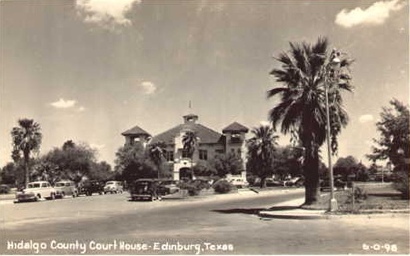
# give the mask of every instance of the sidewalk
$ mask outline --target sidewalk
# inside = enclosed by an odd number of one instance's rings
[[[298,208],[304,203],[304,198],[299,198],[294,200],[283,202],[275,205],[268,210],[263,211],[259,212],[259,216],[263,218],[271,218],[292,219],[320,219],[328,217],[325,210],[309,210]]]
[[[258,215],[262,218],[292,219],[321,219],[348,218],[360,218],[364,217],[368,218],[393,217],[399,215],[408,214],[410,213],[409,209],[399,209],[393,210],[387,209],[383,210],[379,209],[375,210],[363,210],[358,213],[343,213],[339,212],[331,213],[325,210],[313,210],[303,209],[299,207],[304,203],[304,198],[300,198],[298,199],[292,200],[280,203],[275,205],[269,209],[264,211],[260,211]]]

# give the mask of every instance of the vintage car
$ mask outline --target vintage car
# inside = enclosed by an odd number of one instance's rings
[[[164,195],[172,194],[176,193],[180,191],[180,189],[178,186],[178,181],[174,180],[166,179],[167,180],[160,179],[158,183],[157,193],[161,196],[166,196]]]
[[[56,198],[63,198],[66,196],[70,196],[74,197],[78,196],[78,191],[76,186],[74,182],[69,180],[65,180],[57,182],[56,181],[54,188],[56,192]]]
[[[0,187],[0,194],[8,194],[10,192],[10,188],[9,186],[5,184],[1,184]]]
[[[337,190],[345,190],[347,187],[347,182],[344,181],[339,178],[334,178],[334,184],[333,182],[334,187],[334,191]],[[325,179],[320,181],[320,191],[330,191],[331,189],[330,181],[329,179]]]
[[[52,187],[48,181],[38,181],[34,182],[28,183],[27,188],[23,189],[21,192],[17,192],[16,194],[16,198],[17,202],[32,201],[36,201],[40,199],[55,199],[56,192],[54,188]]]
[[[132,201],[141,200],[148,200],[152,201],[161,199],[160,195],[158,193],[158,188],[160,183],[161,182],[155,179],[138,179],[129,185],[129,191],[131,198]]]
[[[228,178],[228,182],[232,184],[234,186],[238,188],[241,188],[249,186],[249,183],[246,181],[247,180],[241,177],[233,177],[229,179]]]
[[[103,194],[104,192],[104,183],[100,181],[96,180],[87,180],[83,182],[79,185],[78,192],[79,195],[82,194],[89,196],[90,196],[94,193]]]
[[[288,187],[292,186],[299,187],[303,186],[304,184],[304,178],[302,177],[292,177],[294,178],[290,178],[283,181],[283,186]]]
[[[104,187],[104,193],[122,193],[123,191],[123,187],[122,182],[118,181],[107,181]]]

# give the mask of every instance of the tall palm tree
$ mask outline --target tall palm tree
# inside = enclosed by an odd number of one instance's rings
[[[348,68],[353,61],[338,55],[341,59],[337,70],[331,68],[331,61],[334,57],[335,52],[328,53],[328,39],[320,38],[313,46],[305,42],[298,44],[290,43],[290,53],[282,53],[276,59],[282,64],[280,68],[275,69],[270,73],[282,87],[277,87],[268,91],[267,97],[280,96],[280,102],[270,110],[269,117],[274,127],[281,125],[281,132],[285,134],[290,133],[295,140],[305,149],[304,173],[305,177],[305,205],[316,203],[319,193],[319,147],[326,141],[326,123],[325,86],[328,86],[329,105],[331,125],[330,129],[333,155],[337,152],[337,136],[340,132],[342,127],[346,126],[348,122],[347,112],[343,109],[342,90],[353,91],[350,83],[351,77]]]
[[[183,150],[185,151],[188,156],[188,157],[192,159],[195,151],[198,140],[198,139],[195,132],[190,130],[186,130],[188,131],[185,131],[182,137]]]
[[[24,119],[26,118],[18,120],[18,127],[13,127],[11,133],[13,144],[13,159],[16,160],[19,158],[21,153],[23,154],[24,165],[25,171],[25,186],[29,181],[29,175],[28,166],[30,157],[30,153],[33,151],[39,150],[41,144],[42,138],[41,129],[39,124],[35,122],[31,119]]]
[[[193,156],[197,146],[198,140],[198,138],[195,132],[191,130],[186,130],[182,136],[183,151],[186,152],[187,155],[190,159],[191,157],[191,166],[190,170],[192,175],[193,175],[193,169],[192,171],[193,161]]]
[[[272,127],[268,125],[262,125],[252,129],[251,132],[253,135],[253,137],[247,141],[248,151],[248,163],[256,173],[261,179],[261,187],[265,187],[265,181],[268,176],[273,174],[273,169],[274,153],[277,143],[278,136],[274,134],[274,131]]]
[[[159,141],[149,145],[148,150],[149,157],[153,162],[156,166],[158,170],[158,178],[160,178],[160,172],[161,166],[164,160],[166,147],[166,143],[162,141]]]

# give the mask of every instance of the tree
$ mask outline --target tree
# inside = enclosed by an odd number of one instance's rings
[[[337,160],[334,166],[334,173],[337,175],[342,175],[345,181],[348,177],[350,175],[354,175],[356,176],[359,169],[359,164],[357,160],[357,159],[352,156],[348,156],[344,158],[342,157],[341,157]]]
[[[71,140],[69,140],[65,142],[62,147],[63,150],[67,150],[70,149],[75,148],[75,143]]]
[[[227,174],[240,174],[243,169],[243,162],[240,156],[237,155],[233,153],[228,153],[226,154],[216,155],[214,159],[210,159],[209,164],[212,168],[217,176],[222,177],[226,177]]]
[[[115,165],[115,171],[121,174],[122,179],[123,179],[129,184],[137,179],[144,178],[153,178],[157,177],[157,173],[154,165],[144,152],[144,147],[140,144],[136,144],[132,145],[126,145],[120,148],[119,149],[116,154]]]
[[[397,189],[402,192],[402,194],[405,198],[409,198],[409,179],[410,171],[409,160],[410,148],[409,107],[396,99],[392,99],[390,102],[391,107],[384,107],[380,115],[382,119],[376,123],[377,129],[380,133],[380,137],[378,140],[374,140],[377,146],[372,148],[373,153],[368,155],[369,159],[375,162],[379,160],[389,160],[394,166],[394,171],[398,177],[396,184]]]
[[[217,170],[214,167],[212,163],[212,161],[209,161],[199,160],[196,164],[192,169],[193,173],[196,177],[201,176],[209,176],[207,177],[217,174]]]
[[[93,162],[91,165],[90,171],[89,174],[89,179],[104,181],[114,179],[115,181],[115,174],[112,170],[111,166],[106,162],[104,161],[100,161],[102,162]]]
[[[29,164],[30,156],[31,152],[39,150],[41,144],[42,138],[41,129],[39,124],[32,119],[18,119],[18,127],[13,127],[11,132],[13,147],[12,156],[15,161],[18,161],[19,158],[21,158],[21,153],[23,156],[25,172],[25,185],[27,186],[29,179]]]
[[[2,184],[19,185],[20,182],[21,184],[21,179],[19,182],[19,177],[24,177],[24,169],[22,165],[16,164],[12,162],[8,162],[1,170],[0,179]]]
[[[281,53],[276,59],[282,64],[280,68],[276,68],[270,73],[282,87],[276,87],[268,91],[267,97],[280,96],[280,102],[269,111],[269,118],[275,128],[280,125],[282,133],[286,134],[290,133],[293,141],[305,148],[305,158],[303,166],[305,177],[305,205],[313,204],[318,200],[319,192],[319,149],[326,139],[326,119],[325,86],[329,87],[329,94],[330,129],[333,155],[337,153],[337,136],[340,132],[342,127],[346,126],[348,122],[348,114],[343,108],[342,90],[351,91],[352,87],[350,83],[351,78],[348,68],[352,61],[334,52],[328,53],[328,39],[320,38],[313,46],[305,42],[300,44],[290,43],[290,53]],[[337,56],[340,61],[338,70],[332,69],[330,63]]]
[[[261,178],[261,187],[265,187],[265,181],[267,177],[272,175],[274,171],[274,153],[277,142],[278,136],[275,135],[272,127],[267,125],[262,125],[252,129],[251,132],[253,135],[253,137],[247,141],[248,153],[248,158],[247,167],[256,175]]]
[[[55,180],[62,179],[69,179],[74,181],[78,183],[84,177],[92,178],[92,168],[96,161],[96,154],[95,150],[91,149],[87,144],[83,143],[77,145],[73,142],[69,143],[65,142],[61,148],[54,148],[41,158],[41,164],[37,167],[40,173],[49,173],[51,179]]]
[[[368,158],[373,161],[388,160],[396,167],[401,165],[404,161],[404,156],[409,156],[409,146],[410,142],[409,127],[409,108],[396,99],[390,101],[391,108],[383,107],[380,114],[381,120],[375,124],[380,134],[380,138],[373,141],[378,145],[372,148],[373,153],[368,155]]]
[[[164,155],[166,148],[166,143],[161,141],[150,144],[149,143],[148,149],[148,153],[149,157],[153,162],[157,168],[158,178],[160,178],[160,174],[164,161],[165,157]]]
[[[301,161],[300,163],[301,152],[297,152],[294,148],[295,147],[287,146],[285,147],[277,147],[274,152],[273,155],[274,161],[273,163],[274,173],[280,176],[282,179],[289,175],[294,176],[300,175],[301,173]]]
[[[183,151],[186,155],[187,157],[191,158],[190,164],[191,162],[191,167],[189,171],[190,172],[189,177],[190,175],[192,179],[193,173],[192,167],[193,165],[193,156],[195,152],[197,146],[198,140],[198,138],[195,132],[191,130],[186,130],[182,136]]]
[[[188,157],[192,159],[193,157],[194,152],[195,152],[198,140],[198,139],[195,132],[190,130],[186,130],[188,131],[185,131],[182,137],[183,150],[185,151]]]

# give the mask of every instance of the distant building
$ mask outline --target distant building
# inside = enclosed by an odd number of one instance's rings
[[[245,138],[248,128],[236,122],[232,123],[222,130],[222,134],[203,125],[198,122],[198,116],[194,114],[188,114],[183,116],[183,123],[167,130],[153,137],[147,132],[138,126],[136,126],[122,133],[125,138],[125,145],[129,144],[140,143],[145,147],[151,143],[162,142],[166,143],[166,148],[165,157],[168,162],[173,164],[173,179],[178,180],[182,178],[190,176],[192,167],[200,160],[206,161],[214,157],[219,154],[223,154],[232,153],[237,155],[242,158],[244,164],[243,169],[242,176],[246,178],[245,165],[246,157]],[[197,137],[198,145],[191,160],[183,149],[182,138],[186,131],[194,131]]]

